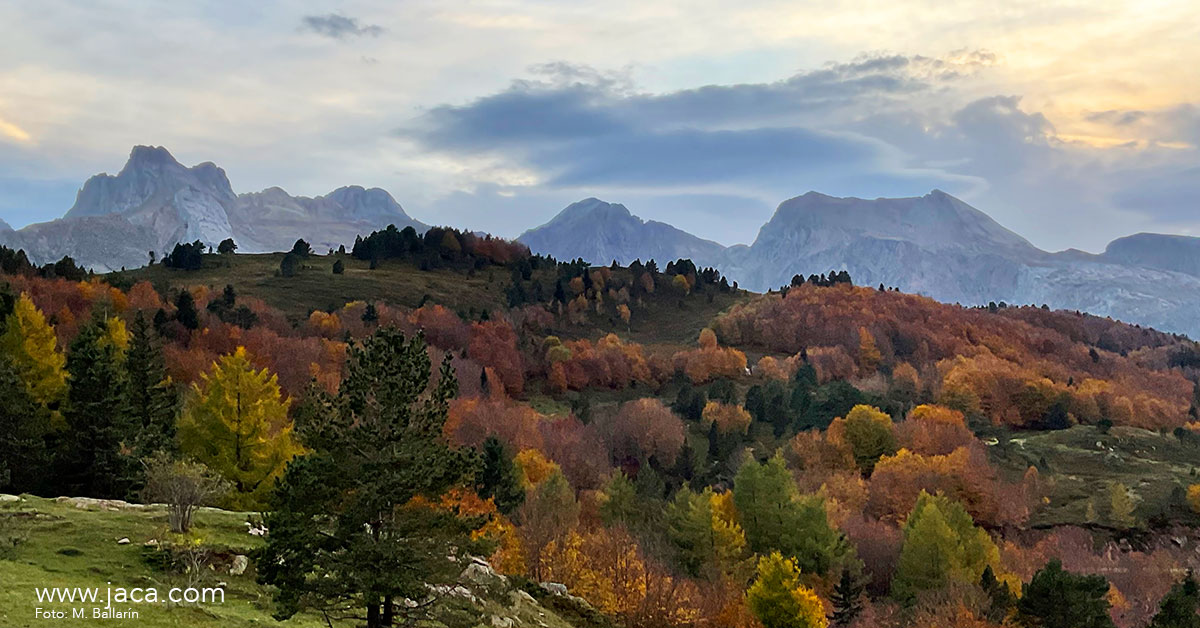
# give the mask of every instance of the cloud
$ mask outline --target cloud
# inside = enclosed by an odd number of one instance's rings
[[[1138,110],[1107,110],[1086,114],[1085,119],[1090,122],[1109,124],[1115,126],[1126,126],[1134,124],[1142,120],[1147,116],[1146,112]]]
[[[362,24],[355,18],[331,13],[327,15],[310,15],[302,17],[302,28],[333,39],[344,40],[354,37],[368,36],[376,37],[384,33],[384,28],[378,25],[370,24]]]
[[[555,188],[628,187],[677,191],[682,186],[724,187],[723,193],[778,200],[804,191],[797,186],[824,184],[826,189],[875,175],[916,193],[914,182],[930,186],[961,181],[960,177],[925,166],[905,167],[904,150],[851,128],[847,121],[878,108],[898,107],[917,94],[930,93],[993,62],[991,53],[959,53],[948,59],[876,54],[802,73],[774,83],[707,86],[658,94],[638,92],[624,73],[603,73],[589,67],[558,63],[533,67],[535,78],[516,80],[506,89],[463,105],[438,105],[396,132],[422,150],[466,158],[486,156],[513,161],[538,174],[538,184]],[[1014,109],[1016,100],[1001,100],[962,110],[964,128],[981,125],[991,109]],[[1025,133],[1035,132],[1044,121],[1034,116],[1025,121]]]
[[[963,53],[951,60],[897,55],[867,55],[771,83],[709,86],[656,94],[638,91],[626,74],[561,63],[533,67],[533,77],[514,81],[508,88],[463,104],[436,106],[395,132],[415,144],[416,151],[457,160],[477,185],[502,187],[512,196],[604,195],[615,201],[645,200],[647,218],[688,197],[714,216],[695,229],[698,235],[728,243],[751,240],[760,224],[745,220],[741,208],[770,206],[811,189],[846,195],[918,195],[937,187],[959,192],[981,187],[976,178],[913,160],[904,148],[854,128],[852,122],[866,118],[876,109],[906,110],[910,101],[923,93],[932,99],[943,86],[960,80],[992,62],[992,55]],[[1017,100],[1002,99],[963,108],[960,135],[983,133],[981,127],[1013,113]],[[1046,122],[1035,115],[1017,119],[997,133],[1020,131],[1024,135],[1037,132]],[[722,215],[713,209],[728,199],[741,199]],[[513,181],[511,167],[528,174],[519,185]]]
[[[19,142],[29,142],[32,138],[30,134],[20,127],[0,117],[0,137],[4,137]]]
[[[1139,220],[1175,220],[1195,186],[1183,182],[1188,165],[1198,163],[1195,151],[1136,141],[1100,148],[1061,135],[1045,113],[1027,109],[1021,95],[980,93],[975,81],[999,61],[987,51],[961,51],[940,57],[871,54],[767,83],[715,85],[657,93],[640,91],[625,71],[609,72],[563,63],[541,65],[503,90],[461,104],[435,106],[395,132],[423,153],[440,155],[461,165],[466,178],[516,196],[602,195],[615,202],[637,197],[649,205],[640,211],[651,218],[658,201],[694,193],[710,208],[731,197],[773,204],[812,189],[836,195],[903,196],[920,195],[936,187],[964,197],[1023,235],[1056,232],[1081,233],[1077,246],[1101,248],[1107,238],[1079,218],[1088,213],[1097,225],[1132,225]],[[1129,111],[1096,112],[1087,116],[1091,124],[1152,129],[1154,138],[1189,138],[1200,128],[1194,107],[1182,106],[1159,112]],[[758,225],[738,224],[743,215],[735,208],[696,227],[697,234],[727,243],[751,240]],[[1167,180],[1149,183],[1147,169]],[[510,175],[514,168],[526,174],[519,182]]]

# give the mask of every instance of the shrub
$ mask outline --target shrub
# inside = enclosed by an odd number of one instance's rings
[[[198,507],[210,504],[228,491],[228,484],[202,463],[173,460],[162,452],[146,462],[146,485],[142,492],[145,502],[166,502],[168,509],[168,524],[173,533],[186,533],[190,530],[192,516]]]

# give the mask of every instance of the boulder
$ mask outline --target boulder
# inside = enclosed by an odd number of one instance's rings
[[[570,595],[568,589],[565,584],[549,582],[543,582],[539,584],[543,589],[552,594],[557,596],[561,596],[565,597]]]
[[[141,504],[134,504],[121,500],[100,499],[85,497],[70,497],[60,496],[55,499],[56,503],[64,504],[83,510],[105,510],[109,511],[132,510],[143,510],[147,507]]]
[[[236,576],[244,574],[249,565],[249,561],[247,556],[238,554],[233,557],[232,564],[229,573]]]
[[[533,597],[523,590],[518,589],[510,592],[510,597],[514,605],[527,604],[536,606],[537,602]]]
[[[487,586],[502,585],[507,583],[507,579],[504,575],[499,574],[488,564],[484,561],[474,560],[461,574],[460,578],[468,582],[478,585]]]

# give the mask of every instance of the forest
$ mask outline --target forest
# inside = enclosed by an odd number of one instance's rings
[[[687,259],[598,266],[537,256],[515,243],[439,227],[423,235],[393,228],[363,238],[350,250],[315,252],[301,240],[289,253],[270,256],[182,247],[147,268],[95,276],[65,262],[38,269],[5,248],[0,306],[0,494],[79,497],[169,504],[171,539],[150,550],[164,569],[178,568],[203,540],[188,528],[201,505],[241,513],[263,534],[249,572],[268,593],[274,618],[317,616],[332,626],[479,625],[486,618],[431,616],[429,591],[459,585],[461,565],[477,557],[514,582],[564,590],[597,615],[576,626],[765,628],[886,627],[1200,628],[1200,588],[1192,572],[1200,561],[1200,347],[1188,338],[1075,312],[1030,305],[956,306],[887,288],[857,286],[844,270],[811,275],[765,294],[753,294]],[[22,556],[21,512],[0,508],[0,574]]]

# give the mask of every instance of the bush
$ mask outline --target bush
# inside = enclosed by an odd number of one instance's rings
[[[290,252],[285,255],[281,261],[279,271],[280,275],[284,277],[294,277],[300,267],[301,255],[294,252]]]
[[[165,502],[168,507],[168,523],[172,532],[185,533],[189,531],[193,514],[200,506],[209,505],[228,491],[228,484],[201,463],[174,460],[160,452],[146,462],[146,485],[143,491],[143,499],[148,502]]]

